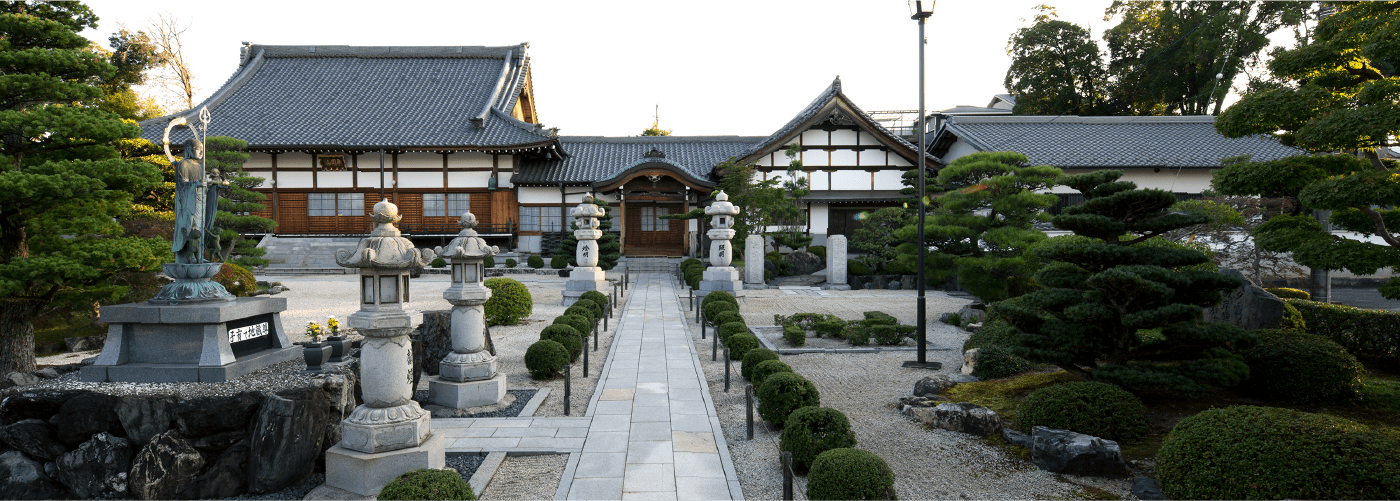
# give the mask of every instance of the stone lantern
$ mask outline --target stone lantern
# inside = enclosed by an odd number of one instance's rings
[[[491,290],[483,285],[483,260],[498,253],[498,247],[487,245],[474,229],[478,222],[472,212],[462,214],[458,223],[463,228],[446,248],[436,248],[438,256],[450,260],[453,284],[442,294],[453,306],[451,314],[451,344],[453,349],[440,363],[439,376],[429,380],[429,398],[435,404],[449,408],[462,409],[499,403],[506,396],[506,379],[504,374],[497,372],[497,360],[486,348],[484,304],[491,296]]]
[[[592,194],[584,196],[582,203],[569,211],[570,216],[574,218],[578,229],[573,232],[577,240],[576,259],[578,266],[571,270],[563,296],[563,305],[568,306],[576,302],[581,295],[588,291],[603,291],[611,289],[605,279],[605,271],[598,267],[599,257],[599,248],[597,240],[602,236],[602,231],[598,229],[600,224],[598,218],[606,216],[606,212],[595,204]]]
[[[337,253],[337,261],[341,266],[360,269],[360,309],[348,317],[348,325],[364,336],[361,354],[361,384],[364,402],[342,424],[342,441],[326,452],[327,485],[363,495],[373,495],[398,475],[414,469],[445,467],[444,439],[430,434],[430,414],[412,400],[412,355],[409,334],[413,328],[409,314],[402,307],[409,299],[409,268],[426,266],[433,257],[433,251],[416,249],[393,225],[401,219],[395,204],[380,200],[374,207],[372,218],[377,225],[367,238],[361,240],[353,252],[342,250]]]
[[[736,296],[742,295],[743,285],[739,271],[730,266],[733,258],[733,249],[731,241],[735,234],[733,227],[735,220],[741,209],[728,201],[728,195],[721,190],[715,196],[715,201],[705,209],[705,214],[711,216],[711,228],[706,234],[711,239],[709,260],[711,265],[703,273],[697,294],[702,296],[714,291],[724,291]]]

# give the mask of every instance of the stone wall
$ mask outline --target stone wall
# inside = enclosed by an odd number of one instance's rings
[[[228,396],[208,396],[182,400],[170,395],[119,396],[84,390],[38,390],[15,393],[0,401],[0,499],[132,498],[137,499],[210,499],[279,491],[324,468],[323,452],[340,440],[340,421],[355,409],[357,378],[354,369],[315,377],[311,386],[271,392],[250,391]]]

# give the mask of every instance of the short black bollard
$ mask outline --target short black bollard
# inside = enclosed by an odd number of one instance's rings
[[[697,308],[695,309],[696,315],[696,321],[702,325],[703,325],[703,308]]]
[[[608,330],[609,320],[609,315],[604,315],[603,320],[603,330]],[[595,330],[595,337],[596,335],[596,328]]]
[[[705,323],[702,319],[699,323],[702,335],[702,340],[705,339],[706,335],[706,328]]]
[[[599,342],[599,336],[598,331],[595,323],[595,328],[593,333],[594,337],[593,344],[593,351],[597,351]]]
[[[688,296],[689,306],[692,311],[695,309],[695,299],[693,291],[694,290],[688,289]]]
[[[730,382],[731,367],[730,360],[730,349],[726,346],[724,350],[724,354],[726,358],[725,365],[725,385],[724,392],[728,393],[731,385]]]
[[[584,344],[582,352],[583,352],[583,377],[587,378],[589,374],[589,356],[588,341],[587,336],[584,336],[583,343]],[[595,343],[596,346],[596,340]]]
[[[753,402],[753,386],[748,384],[745,391],[746,407],[747,435],[747,440],[752,440],[754,436]]]
[[[567,366],[566,365],[564,395],[564,415],[569,417],[570,413],[571,389],[571,365]]]
[[[791,452],[783,452],[781,456],[781,464],[783,472],[783,500],[790,501],[794,499],[793,477]]]
[[[717,360],[718,336],[717,332],[712,338],[712,362]]]

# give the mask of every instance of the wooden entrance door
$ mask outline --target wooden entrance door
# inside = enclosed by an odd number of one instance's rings
[[[680,213],[681,204],[638,203],[627,202],[624,217],[627,230],[622,254],[632,257],[644,257],[655,256],[678,257],[683,255],[683,236],[687,221],[662,219],[657,216]]]

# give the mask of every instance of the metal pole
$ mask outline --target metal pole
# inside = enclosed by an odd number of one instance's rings
[[[380,154],[380,189],[380,196],[381,202],[385,197],[385,151],[381,149]]]
[[[752,440],[754,436],[753,402],[753,386],[748,384],[745,391],[746,409],[747,435],[747,440]]]
[[[918,198],[917,241],[917,316],[917,361],[921,364],[926,363],[926,354],[927,340],[926,336],[927,322],[925,289],[926,285],[926,271],[925,258],[926,250],[925,229],[926,205],[925,126],[925,70],[924,66],[925,26],[925,17],[918,17],[919,31],[918,35],[919,53],[919,107],[917,121],[917,130],[919,149],[916,163],[918,170]]]
[[[569,417],[570,413],[571,389],[571,365],[566,366],[564,396],[564,415]]]
[[[784,451],[781,455],[781,463],[783,478],[783,500],[790,501],[794,499],[793,477],[791,452]]]
[[[717,360],[718,334],[717,332],[712,338],[712,362]],[[703,330],[703,324],[702,327]]]
[[[730,389],[730,376],[731,372],[730,355],[730,350],[726,345],[724,352],[726,357],[725,368],[725,385],[724,392],[728,393]]]
[[[702,334],[702,341],[706,336],[706,322],[702,319],[698,319],[699,326]],[[703,316],[701,312],[696,314]]]
[[[589,357],[588,340],[586,335],[583,340],[583,356],[584,360],[583,369],[583,377],[587,378],[589,373]],[[595,343],[594,343],[596,348],[596,341]],[[595,334],[596,336],[596,329]]]

